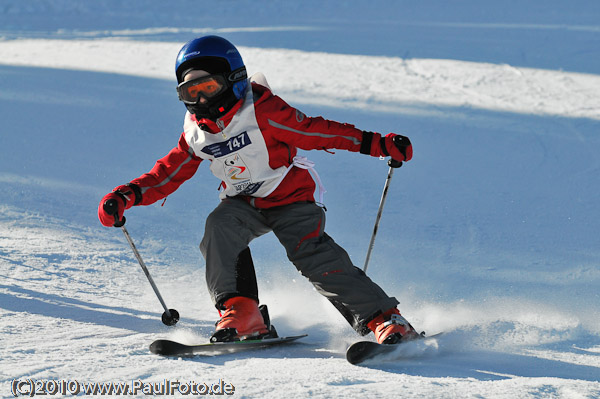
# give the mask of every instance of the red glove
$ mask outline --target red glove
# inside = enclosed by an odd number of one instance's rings
[[[382,143],[381,149],[385,156],[389,155],[393,159],[400,162],[404,161],[408,161],[412,159],[413,154],[413,150],[412,145],[408,137],[392,133],[390,133],[381,139]]]
[[[392,133],[382,136],[378,133],[364,131],[360,151],[362,153],[374,156],[389,156],[394,160],[398,162],[408,161],[412,159],[413,153],[412,145],[409,138],[405,136]]]
[[[117,186],[112,192],[104,196],[99,204],[98,213],[99,220],[104,226],[109,227],[114,226],[117,221],[121,221],[123,218],[124,211],[141,202],[141,191],[138,186],[131,184]],[[118,206],[116,214],[108,214],[104,208],[105,202],[111,199],[115,200]]]

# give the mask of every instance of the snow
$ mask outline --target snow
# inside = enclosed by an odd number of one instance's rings
[[[585,1],[497,1],[357,2],[205,1],[211,12],[197,11],[196,1],[144,1],[4,0],[0,9],[0,396],[9,398],[13,379],[93,382],[172,381],[233,384],[236,397],[370,397],[600,398],[600,235],[598,231],[600,188],[600,3]],[[360,338],[294,269],[271,234],[251,243],[263,303],[267,303],[281,335],[310,334],[297,344],[270,350],[211,358],[170,359],[153,356],[146,348],[157,337],[191,343],[207,341],[217,317],[204,285],[204,262],[198,249],[206,216],[218,204],[217,183],[205,166],[163,204],[129,210],[127,226],[168,306],[178,310],[183,318],[175,328],[162,326],[160,305],[119,229],[102,228],[95,215],[99,200],[107,191],[144,173],[175,144],[181,131],[184,109],[175,97],[174,58],[182,44],[196,35],[218,33],[238,44],[250,73],[263,71],[275,92],[305,113],[354,124],[366,130],[405,133],[414,142],[415,158],[394,174],[369,269],[370,276],[401,301],[400,310],[417,328],[431,334],[446,332],[430,345],[416,344],[397,349],[399,359],[357,367],[344,361],[344,348]],[[326,186],[327,230],[362,267],[387,170],[386,162],[337,150],[335,154],[308,152]]]

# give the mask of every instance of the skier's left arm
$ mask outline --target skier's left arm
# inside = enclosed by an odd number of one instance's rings
[[[360,130],[353,125],[327,120],[321,117],[308,117],[298,110],[290,106],[277,96],[273,96],[260,107],[256,117],[262,129],[274,129],[274,136],[280,141],[305,150],[324,149],[341,149],[370,155],[375,157],[388,156],[397,161],[407,161],[411,159],[413,154],[412,145],[408,137],[392,133],[384,135],[374,132]]]

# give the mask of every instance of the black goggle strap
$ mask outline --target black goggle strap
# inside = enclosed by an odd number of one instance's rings
[[[245,66],[243,66],[233,71],[229,74],[228,79],[231,82],[238,82],[247,79],[247,72]]]

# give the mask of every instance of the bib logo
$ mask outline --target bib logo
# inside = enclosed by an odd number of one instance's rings
[[[250,172],[247,166],[242,159],[238,153],[229,157],[224,160],[224,168],[225,176],[229,181],[235,188],[237,192],[241,192],[251,184],[251,177]]]

